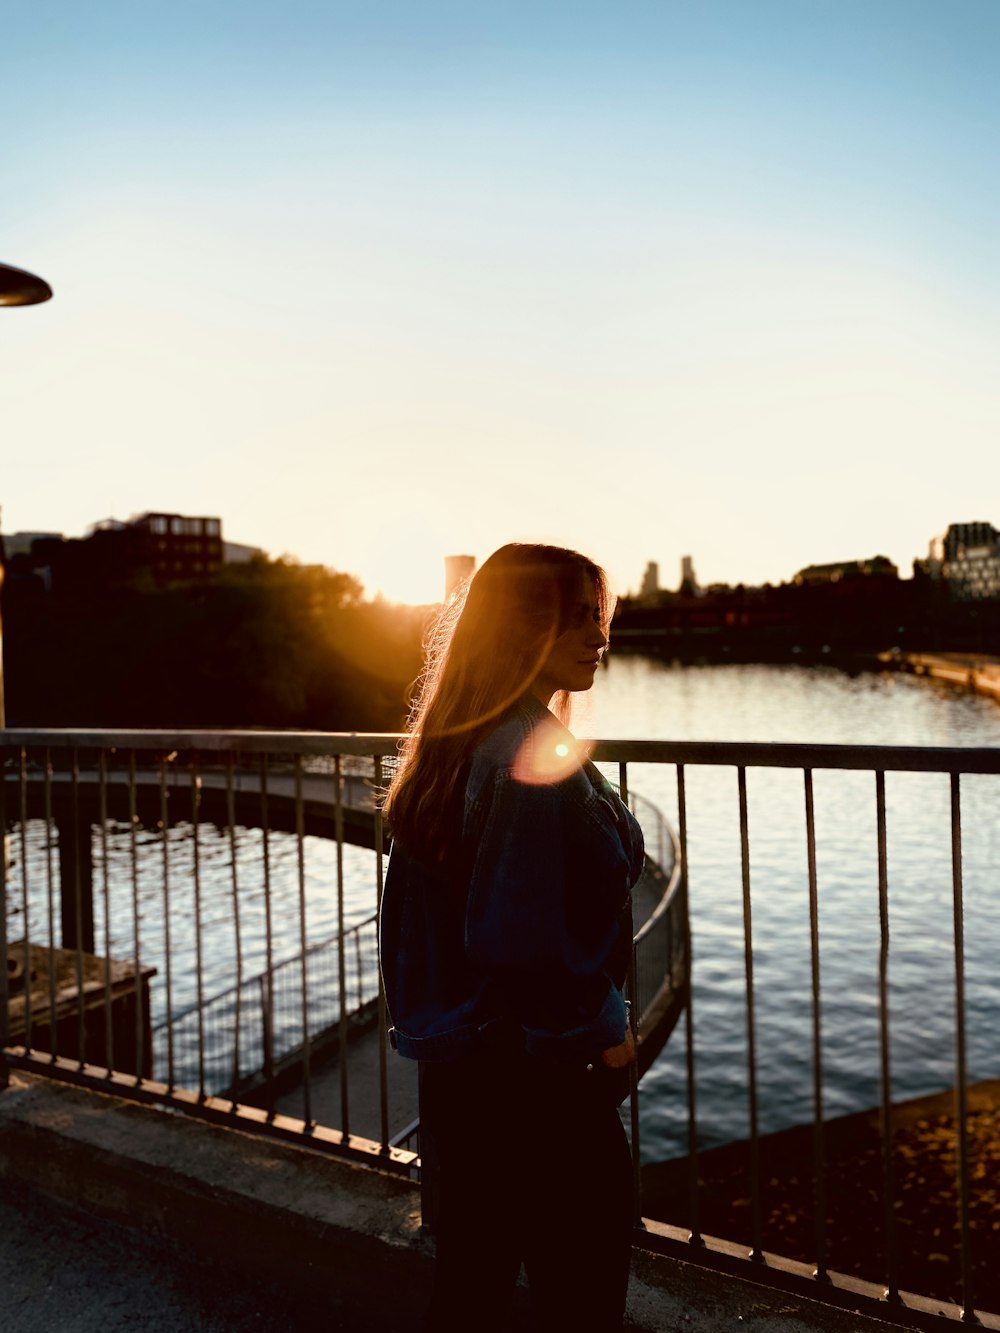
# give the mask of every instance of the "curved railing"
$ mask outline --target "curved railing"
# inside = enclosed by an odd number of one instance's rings
[[[340,959],[344,961],[351,1037],[370,1028],[379,992],[376,914],[346,930],[342,949],[339,935],[332,935],[234,985],[163,1016],[152,1026],[153,1076],[166,1083],[203,1087],[207,1093],[261,1102],[295,1082],[295,1068],[302,1060],[303,1028],[300,999],[304,983],[309,997],[308,1015],[313,1062],[336,1058],[338,1047]],[[682,1007],[687,977],[685,900],[681,891],[681,860],[677,836],[656,805],[632,791],[628,803],[643,829],[648,854],[642,876],[635,890],[634,986],[641,1076],[665,1043]],[[355,762],[353,777],[365,777]],[[369,797],[367,807],[371,821],[375,814]]]
[[[646,1071],[669,1037],[683,1008],[688,978],[689,934],[680,845],[676,833],[656,805],[635,792],[629,792],[629,805],[643,829],[647,854],[643,877],[654,885],[658,896],[652,911],[637,927],[634,937],[634,957],[633,992],[636,1009],[640,1076]]]
[[[300,1082],[304,1033],[301,998],[304,987],[308,995],[308,1019],[313,1063],[334,1058],[339,1051],[340,975],[343,962],[350,1038],[371,1024],[379,995],[377,916],[373,914],[344,932],[327,938],[253,976],[162,1018],[152,1029],[154,1077],[165,1083],[172,1078],[180,1086],[204,1086],[207,1093],[266,1105],[288,1087]]]

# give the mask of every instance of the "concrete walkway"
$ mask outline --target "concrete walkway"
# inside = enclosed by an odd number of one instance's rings
[[[380,1097],[381,1078],[378,1031],[373,1030],[349,1044],[347,1064],[349,1132],[380,1142],[382,1137]],[[388,1106],[389,1141],[419,1117],[417,1062],[403,1059],[389,1048],[386,1053],[386,1075]],[[342,1128],[340,1063],[335,1061],[313,1073],[310,1090],[310,1110],[313,1119],[322,1125]],[[300,1120],[305,1118],[304,1091],[301,1085],[276,1100],[276,1111]]]
[[[0,1280],[3,1306],[0,1324],[5,1333],[116,1333],[120,1330],[140,1330],[144,1333],[366,1333],[388,1327],[378,1315],[370,1324],[360,1312],[338,1313],[334,1306],[274,1281],[254,1280],[212,1259],[197,1260],[192,1253],[136,1230],[77,1213],[21,1187],[7,1188],[0,1204]],[[887,1327],[818,1305],[811,1315],[807,1304],[746,1287],[738,1310],[724,1291],[708,1300],[693,1269],[682,1277],[668,1301],[659,1300],[660,1314],[640,1326],[658,1333],[851,1333],[890,1333]],[[641,1279],[638,1274],[632,1283],[638,1300]],[[400,1328],[416,1329],[416,1316]]]
[[[419,1233],[417,1188],[400,1178],[294,1146],[32,1076],[19,1075],[0,1097],[0,1325],[6,1333],[103,1333],[139,1328],[152,1333],[227,1333],[231,1331],[388,1333],[416,1328],[428,1290],[433,1246]],[[637,1237],[626,1327],[632,1333],[871,1333],[888,1325],[852,1311],[715,1273],[645,1250]],[[511,1333],[526,1327],[521,1299],[511,1323]]]
[[[115,1330],[140,1329],[145,1333],[230,1333],[234,1330],[255,1330],[259,1333],[287,1333],[292,1330],[354,1329],[357,1323],[331,1323],[330,1312],[274,1282],[252,1282],[207,1259],[199,1261],[191,1254],[137,1231],[76,1212],[22,1187],[7,1184],[0,1202],[0,1327],[7,1333],[111,1333]]]

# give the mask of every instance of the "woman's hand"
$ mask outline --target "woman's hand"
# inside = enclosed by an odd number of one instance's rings
[[[611,1068],[626,1068],[634,1062],[636,1057],[635,1045],[631,1029],[627,1025],[624,1041],[618,1045],[604,1050],[601,1054],[601,1060],[604,1065]]]

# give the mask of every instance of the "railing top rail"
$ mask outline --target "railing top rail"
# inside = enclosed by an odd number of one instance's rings
[[[982,773],[1000,773],[1000,747],[931,747],[748,742],[613,740],[594,741],[590,756],[596,760],[636,763],[640,762],[773,768]]]
[[[667,741],[604,738],[588,741],[593,759],[608,762],[657,763],[774,768],[948,772],[1000,774],[1000,747],[932,747],[704,741]],[[185,751],[320,755],[388,756],[397,754],[400,735],[392,733],[348,733],[309,731],[215,730],[141,730],[78,728],[11,728],[0,731],[0,747],[103,748],[159,752],[176,750]]]

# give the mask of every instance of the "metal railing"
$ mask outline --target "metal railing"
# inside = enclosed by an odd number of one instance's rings
[[[597,744],[593,757],[629,766],[670,764],[674,769],[684,889],[692,906],[694,938],[692,997],[685,1010],[684,1043],[687,1113],[686,1198],[677,1202],[678,1224],[654,1225],[648,1245],[779,1286],[812,1281],[820,1298],[856,1305],[860,1299],[876,1303],[882,1317],[911,1325],[957,1319],[1000,1328],[1000,1317],[977,1306],[976,1287],[989,1285],[998,1255],[990,1164],[996,1160],[996,1135],[972,1162],[967,1034],[965,903],[963,880],[963,780],[1000,773],[1000,751],[989,749],[609,741]],[[825,1047],[830,1025],[824,1022],[821,976],[820,888],[815,787],[818,775],[827,771],[865,774],[872,784],[867,799],[875,830],[874,885],[878,908],[872,936],[854,945],[878,953],[874,994],[866,998],[875,1010],[879,1061],[877,1170],[866,1178],[868,1192],[880,1195],[881,1226],[872,1246],[867,1274],[860,1278],[835,1271],[829,1261],[833,1229],[858,1226],[857,1217],[830,1218],[831,1173],[836,1169],[826,1152],[831,1126],[824,1120]],[[949,849],[950,940],[928,933],[921,942],[937,962],[945,948],[951,959],[953,1087],[951,1114],[941,1115],[938,1097],[932,1111],[946,1160],[953,1159],[952,1204],[939,1207],[925,1252],[906,1256],[909,1291],[900,1284],[903,1227],[924,1207],[921,1176],[907,1193],[900,1189],[900,1165],[914,1146],[898,1142],[906,1110],[894,1104],[890,968],[890,879],[886,784],[888,774],[939,774],[948,787],[948,815],[939,835]],[[806,1207],[814,1219],[806,1254],[789,1256],[764,1243],[776,1209],[768,1191],[776,1182],[763,1171],[764,1150],[770,1146],[761,1129],[759,991],[754,972],[759,956],[754,923],[762,892],[752,874],[748,774],[754,770],[797,770],[801,781],[802,900],[808,912],[809,1039],[812,1091],[812,1146]],[[698,1111],[695,1040],[699,969],[712,962],[698,946],[697,877],[691,866],[689,842],[691,774],[730,769],[739,843],[737,870],[741,905],[742,1015],[745,1026],[743,1094],[747,1109],[742,1235],[718,1239],[704,1233],[703,1221],[713,1182],[707,1178]],[[980,1005],[979,1022],[991,1031],[999,1016],[996,990]],[[996,790],[984,804],[995,827]],[[978,1204],[979,1230],[972,1231],[972,1204]],[[942,1254],[955,1236],[954,1257]],[[988,1072],[1000,1073],[1000,1057]],[[949,1271],[937,1277],[946,1258]]]
[[[371,1018],[379,996],[377,918],[374,914],[346,930],[343,941],[339,934],[312,945],[308,949],[210,997],[200,1007],[195,1002],[152,1025],[154,1078],[169,1086],[203,1088],[207,1094],[243,1101],[257,1092],[271,1105],[283,1072],[300,1067],[305,1031],[301,998],[304,989],[308,997],[307,1015],[313,1048],[336,1051],[341,1011],[340,966],[346,967],[346,1010],[353,1030]]]
[[[383,1035],[388,1023],[378,984],[376,921],[382,883],[385,834],[373,794],[383,783],[383,763],[396,753],[398,737],[332,737],[315,733],[17,732],[0,733],[3,749],[0,816],[8,833],[0,950],[15,963],[0,982],[0,1025],[9,1063],[235,1123],[251,1122],[265,1130],[402,1171],[412,1170],[417,1154],[392,1144],[384,1035],[374,1117],[382,1133],[352,1134],[348,1056],[359,1030],[374,1023]],[[341,1114],[321,1124],[312,1106],[317,1066],[338,1051]],[[305,1113],[290,1117],[275,1103],[285,1074],[300,1087]]]
[[[637,1016],[636,1028],[640,1039],[640,1073],[645,1071],[673,1030],[687,996],[690,946],[680,844],[673,829],[654,803],[626,788],[628,803],[643,829],[647,858],[643,876],[649,884],[637,886],[634,898],[643,887],[647,898],[655,903],[647,918],[636,924],[630,985]],[[639,1124],[633,1125],[633,1146],[638,1154]]]
[[[971,1149],[962,806],[970,780],[1000,775],[1000,750],[652,742],[605,740],[592,746],[595,762],[616,766],[624,793],[633,779],[673,792],[680,848],[672,911],[657,909],[642,928],[656,947],[647,977],[636,967],[637,1005],[677,964],[694,958],[683,1020],[665,1054],[678,1056],[684,1085],[687,1187],[668,1221],[649,1222],[641,1243],[775,1285],[803,1285],[822,1299],[869,1303],[884,1317],[908,1324],[965,1318],[1000,1328],[1000,1320],[977,1307],[976,1289],[996,1263],[996,1233],[982,1234],[973,1222],[994,1183]],[[303,734],[8,731],[0,734],[4,760],[0,815],[10,842],[0,951],[10,953],[21,975],[0,980],[0,1034],[7,1064],[80,1081],[300,1139],[395,1170],[412,1171],[418,1155],[395,1142],[414,1126],[390,1125],[386,1048],[380,1036],[377,1078],[379,1132],[366,1139],[351,1131],[348,1089],[352,925],[360,941],[381,898],[385,833],[375,805],[356,796],[362,782],[381,787],[396,737]],[[934,1254],[922,1254],[914,1295],[901,1288],[901,1253],[909,1213],[920,1197],[900,1190],[894,1050],[890,928],[900,904],[889,896],[894,866],[887,793],[897,774],[938,774],[947,786],[950,920],[947,943],[952,1001],[954,1207],[938,1230],[956,1237],[955,1277],[933,1281]],[[816,795],[821,773],[861,774],[874,832],[871,874],[876,912],[854,924],[856,946],[877,958],[871,994],[859,996],[877,1027],[879,1134],[868,1185],[880,1196],[881,1218],[873,1271],[844,1276],[833,1265],[830,1142],[829,1045],[839,1013],[820,981],[834,932],[824,927],[828,853]],[[767,1098],[759,1076],[769,1041],[760,979],[771,940],[760,941],[761,907],[769,905],[768,845],[751,834],[759,771],[784,771],[799,784],[797,827],[781,831],[798,846],[802,872],[794,887],[796,909],[807,916],[805,1050],[786,1053],[809,1064],[811,1092],[808,1205],[814,1223],[803,1255],[774,1247]],[[703,818],[702,774],[722,782],[738,843],[731,884],[737,906],[723,925],[740,966],[722,979],[744,1027],[741,1058],[726,1055],[726,1073],[746,1107],[744,1223],[719,1240],[707,1234],[711,1133],[699,1104],[699,1068],[711,1055],[697,1045],[701,971],[712,972],[716,937],[703,927],[706,889],[689,854],[691,821]],[[272,1106],[250,1111],[237,1100],[251,1073],[245,1015],[253,1006],[260,1017],[261,1046],[277,1061],[276,1028],[287,1027],[302,1075],[305,1116],[297,1123]],[[181,1027],[193,1024],[204,1053],[211,976],[226,980],[234,1051],[179,1080]],[[315,1041],[332,1027],[338,1039],[341,1112],[338,1125],[319,1124],[311,1106]],[[337,1001],[321,1015],[310,1000],[319,939],[337,956],[329,985]],[[356,904],[348,870],[349,835],[371,849]],[[277,1023],[274,977],[290,976],[296,1017]],[[978,1000],[977,1022],[997,1025],[992,993]],[[324,863],[310,830],[331,835],[332,865]],[[938,929],[926,942],[939,966],[944,946]],[[328,929],[317,929],[317,896],[325,900]],[[384,1001],[374,998],[377,1031],[385,1032]],[[348,801],[347,764],[362,772]]]

